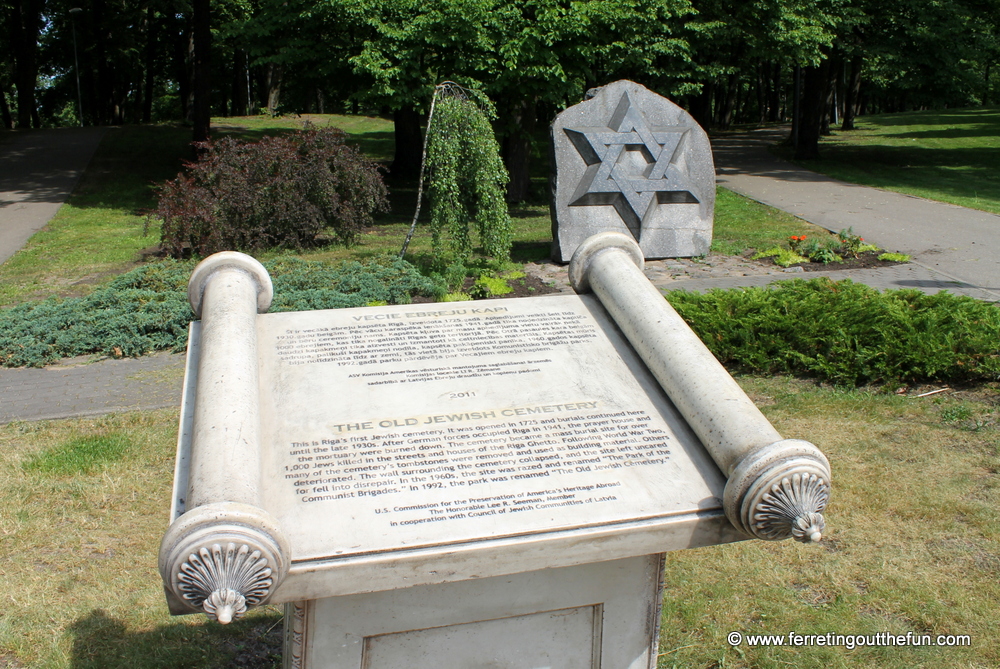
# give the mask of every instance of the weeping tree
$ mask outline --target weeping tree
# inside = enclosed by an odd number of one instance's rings
[[[426,130],[416,212],[400,256],[404,255],[419,216],[425,176],[427,183],[433,249],[439,255],[448,250],[459,258],[469,258],[473,249],[473,229],[476,233],[484,255],[505,259],[509,257],[512,241],[511,223],[505,200],[505,188],[509,178],[500,156],[500,150],[490,123],[496,112],[487,97],[475,91],[470,91],[450,81],[435,87]]]

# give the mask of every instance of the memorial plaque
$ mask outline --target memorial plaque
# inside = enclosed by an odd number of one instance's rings
[[[282,524],[298,560],[465,542],[637,520],[720,507],[724,478],[594,297],[574,296],[266,314],[256,318],[260,376],[263,507]]]
[[[293,603],[289,658],[308,651],[306,628],[325,629],[304,602],[428,586],[434,588],[493,578],[501,590],[509,575],[536,573],[545,581],[584,565],[646,556],[647,567],[662,552],[748,538],[821,540],[830,468],[821,452],[809,442],[782,438],[642,273],[642,253],[633,239],[610,232],[588,239],[575,256],[569,272],[578,295],[268,314],[272,285],[262,265],[243,254],[220,253],[200,263],[189,282],[189,299],[199,320],[191,328],[170,525],[161,544],[159,564],[171,613],[203,612],[225,624],[264,603]],[[584,621],[583,609],[603,600],[584,599],[549,606],[504,609],[508,624],[455,628],[454,633],[502,637],[535,614],[566,609]],[[423,635],[385,637],[386,655],[434,637]],[[632,566],[649,602],[657,602],[658,582]],[[449,626],[497,619],[480,606]],[[412,631],[402,626],[378,634]]]

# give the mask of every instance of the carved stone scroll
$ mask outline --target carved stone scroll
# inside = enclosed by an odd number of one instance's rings
[[[258,415],[258,378],[255,317],[269,308],[272,295],[271,279],[259,262],[244,254],[228,252],[212,255],[197,266],[189,283],[189,300],[196,315],[202,317],[201,349],[191,445],[189,488],[186,501],[188,511],[174,521],[161,542],[159,565],[172,613],[187,613],[199,609],[224,624],[242,616],[248,608],[265,602],[288,570],[290,550],[277,522],[259,506],[260,454]]]
[[[801,541],[820,541],[824,527],[823,515],[830,491],[830,468],[827,459],[812,443],[798,440],[784,440],[718,361],[642,273],[643,255],[635,241],[622,233],[609,232],[591,236],[576,250],[570,265],[570,278],[577,293],[593,290],[727,477],[724,499],[725,513],[736,529],[759,538],[773,540],[793,537]]]

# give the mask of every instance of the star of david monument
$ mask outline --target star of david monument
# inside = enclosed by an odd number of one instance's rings
[[[708,135],[687,112],[669,100],[632,81],[620,80],[596,90],[596,95],[558,114],[552,126],[553,173],[551,178],[553,219],[553,258],[567,263],[581,243],[593,234],[608,231],[621,232],[635,238],[646,259],[699,256],[708,252],[711,243],[715,190],[715,172]]]

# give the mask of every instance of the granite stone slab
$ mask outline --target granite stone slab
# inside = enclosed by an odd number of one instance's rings
[[[634,82],[621,80],[598,89],[593,97],[558,114],[551,128],[552,161],[553,171],[550,179],[553,226],[553,258],[567,263],[578,246],[588,237],[601,232],[621,232],[635,237],[646,259],[705,255],[711,246],[715,190],[715,174],[709,138],[691,115],[671,101]]]

